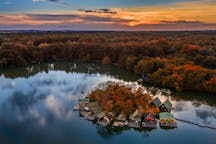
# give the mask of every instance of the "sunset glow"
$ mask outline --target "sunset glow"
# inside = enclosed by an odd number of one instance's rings
[[[88,6],[81,2],[70,0],[61,1],[57,0],[54,1],[50,0],[25,0],[21,3],[17,0],[2,0],[0,7],[0,29],[48,29],[53,30],[64,29],[75,30],[73,29],[84,30],[100,30],[99,27],[104,27],[104,30],[176,30],[200,30],[210,29],[208,30],[216,29],[216,2],[212,0],[183,1],[179,0],[172,2],[168,0],[159,3],[143,2],[134,2],[134,4],[128,1],[122,4],[111,0],[106,9],[105,7],[107,2],[101,0],[100,5],[95,5],[96,1],[94,0]]]

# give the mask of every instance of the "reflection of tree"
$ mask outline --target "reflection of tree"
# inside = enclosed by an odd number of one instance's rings
[[[106,127],[101,126],[94,122],[95,126],[96,124],[97,133],[102,137],[105,139],[109,139],[111,137],[115,135],[121,135],[122,133],[133,129],[136,132],[142,133],[143,137],[148,137],[150,132],[150,131],[154,130],[150,128],[130,128],[126,126],[124,127],[114,127],[110,125]]]
[[[15,78],[19,77],[23,77],[27,78],[36,74],[40,72],[45,72],[47,73],[52,70],[57,71],[55,70],[60,70],[64,71],[68,73],[70,72],[85,73],[94,74],[98,73],[103,74],[108,74],[115,77],[129,81],[132,80],[134,81],[138,79],[138,76],[135,74],[131,72],[126,71],[114,66],[106,65],[102,65],[98,63],[90,63],[80,62],[78,61],[76,62],[71,63],[67,62],[57,62],[53,64],[53,67],[50,67],[50,64],[46,64],[34,65],[30,68],[31,70],[32,71],[28,71],[28,68],[30,67],[18,68],[14,68],[0,71],[0,75],[3,74],[4,74],[5,77],[14,79]]]
[[[97,133],[102,137],[106,139],[107,139],[114,135],[119,135],[123,133],[125,131],[130,129],[127,127],[112,127],[111,125],[106,127],[104,127],[95,123],[96,125]]]
[[[214,95],[212,94],[205,93],[193,92],[187,91],[189,92],[178,92],[178,93],[176,92],[172,93],[172,98],[177,101],[183,100],[184,101],[192,101],[196,99],[199,102],[203,104],[207,104],[211,106],[216,106],[216,100]]]
[[[143,134],[141,135],[144,137],[149,137],[150,133],[153,129],[151,128],[140,128],[138,129],[134,129],[134,130],[139,132]]]

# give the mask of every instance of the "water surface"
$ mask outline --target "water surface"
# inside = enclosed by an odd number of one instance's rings
[[[182,122],[178,122],[178,128],[168,130],[159,128],[152,130],[145,129],[141,130],[127,129],[129,128],[119,129],[104,128],[91,122],[87,121],[80,117],[78,112],[73,112],[73,106],[77,104],[78,99],[86,95],[101,82],[114,81],[128,83],[132,85],[136,85],[137,75],[112,66],[103,66],[99,64],[77,63],[62,63],[46,64],[38,66],[32,66],[25,68],[13,68],[5,70],[1,70],[0,83],[0,143],[5,144],[54,144],[58,144],[62,143],[66,144],[77,143],[81,144],[102,143],[110,143],[114,144],[123,143],[135,144],[144,143],[174,143],[178,144],[187,143],[201,143],[216,144],[216,131],[211,129],[200,127]],[[183,93],[173,93],[169,96],[175,108],[172,112],[176,117],[197,122],[201,124],[216,127],[216,101],[213,95],[202,93],[187,92]],[[158,92],[156,95],[165,100],[168,97]],[[200,103],[198,104],[193,103],[194,99]]]

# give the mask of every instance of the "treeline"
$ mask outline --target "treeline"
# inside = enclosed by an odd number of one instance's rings
[[[72,61],[77,59],[88,62],[95,61],[101,61],[105,64],[114,63],[121,67],[146,77],[146,81],[151,84],[157,86],[175,89],[180,91],[183,90],[192,90],[216,93],[216,32],[212,31],[208,32],[127,32],[96,32],[52,33],[24,34],[0,34],[0,67],[17,66],[24,66],[30,64],[36,64],[45,62],[62,61]]]

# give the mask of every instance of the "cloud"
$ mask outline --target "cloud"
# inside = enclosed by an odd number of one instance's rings
[[[117,12],[115,11],[111,11],[113,10],[105,8],[103,9],[78,9],[78,11],[79,11],[87,13],[102,13],[113,14],[117,14]]]
[[[43,24],[54,24],[59,23],[57,24],[69,23],[73,24],[74,23],[81,23],[79,22],[88,23],[92,23],[90,22],[97,23],[116,23],[120,24],[132,22],[137,21],[133,19],[131,19],[131,20],[119,18],[105,17],[93,15],[88,15],[70,14],[26,14],[24,15],[20,15],[8,16],[0,15],[0,19],[2,19],[2,21],[6,21],[15,23],[30,24],[32,23],[34,26],[34,24],[38,25]],[[0,23],[1,25],[1,21]]]
[[[34,20],[38,20],[43,21],[43,20],[47,21],[60,20],[67,20],[76,18],[80,18],[80,16],[75,14],[27,14],[25,15],[29,17],[29,19]]]
[[[7,1],[2,3],[5,5],[11,5],[13,3],[11,2]]]
[[[160,23],[171,24],[200,24],[204,22],[196,21],[189,21],[185,20],[171,21],[164,20],[159,22],[162,22]]]
[[[48,2],[58,3],[65,4],[69,4],[62,0],[31,0],[34,2],[43,2],[47,1]]]

